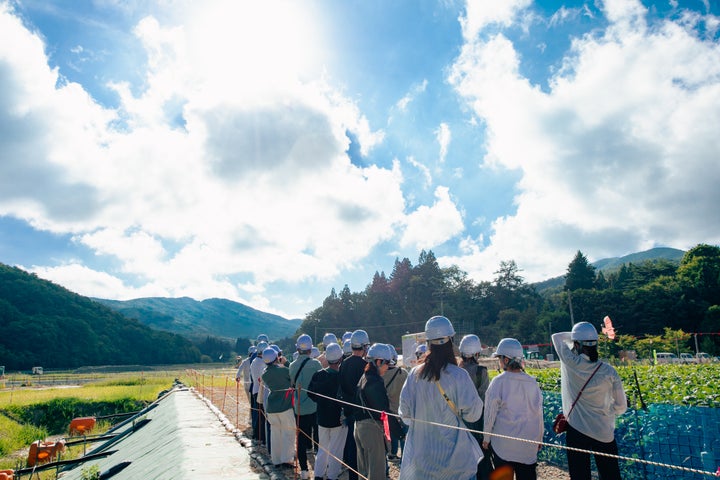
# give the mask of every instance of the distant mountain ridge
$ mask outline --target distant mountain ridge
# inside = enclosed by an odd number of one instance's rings
[[[603,259],[590,263],[595,267],[598,272],[602,272],[606,275],[620,269],[622,265],[632,263],[636,265],[647,261],[660,260],[665,260],[679,264],[686,251],[667,247],[657,247],[646,251],[633,253],[622,257],[615,257]],[[565,282],[565,277],[563,275],[532,284],[538,292],[560,288],[564,286]]]
[[[187,337],[197,338],[209,335],[216,337],[254,339],[259,333],[265,333],[273,339],[277,339],[293,336],[301,324],[301,319],[288,320],[281,316],[260,311],[241,303],[225,299],[215,298],[199,301],[186,297],[176,298],[150,297],[123,301],[102,299],[93,299],[129,318],[133,318],[152,328],[180,334]]]

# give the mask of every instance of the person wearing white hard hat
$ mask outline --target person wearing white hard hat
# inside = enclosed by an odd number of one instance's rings
[[[242,361],[239,366],[235,377],[238,384],[242,382],[243,389],[248,399],[248,403],[250,403],[252,394],[251,389],[252,384],[250,372],[250,366],[256,355],[257,348],[251,345],[248,349],[248,356],[244,359]]]
[[[270,453],[273,464],[278,467],[292,467],[295,455],[295,419],[292,405],[291,386],[289,369],[279,362],[280,356],[276,349],[269,347],[263,352],[263,360],[267,366],[261,377],[264,386],[268,393],[264,406],[269,424],[272,426],[272,434],[270,438]]]
[[[313,448],[313,442],[316,420],[317,404],[308,397],[308,387],[314,374],[322,368],[319,362],[311,357],[313,345],[311,337],[305,333],[297,338],[296,347],[299,356],[290,365],[289,369],[295,397],[294,405],[295,413],[298,417],[297,442],[297,456],[301,471],[300,475],[303,480],[309,478],[307,450]]]
[[[484,436],[483,445],[485,449],[490,448],[494,469],[512,469],[516,480],[536,480],[538,444],[542,442],[544,430],[542,394],[536,379],[523,371],[523,348],[519,341],[513,338],[504,338],[499,343],[493,356],[497,357],[502,373],[491,380],[485,395],[484,420]],[[537,441],[537,444],[505,437]],[[504,435],[502,437],[491,434]]]
[[[351,355],[343,360],[340,370],[340,386],[341,398],[345,403],[343,407],[348,431],[343,457],[343,461],[348,467],[348,480],[357,480],[357,450],[354,436],[356,405],[357,405],[356,390],[358,382],[363,374],[366,365],[365,356],[370,343],[368,333],[360,329],[352,332],[350,339]]]
[[[321,364],[323,368],[328,368],[328,363],[325,352],[328,346],[332,344],[338,344],[337,338],[335,334],[331,333],[326,333],[323,337],[322,343],[323,345],[323,352],[316,358]]]
[[[409,425],[400,470],[399,480],[434,479],[440,480],[451,479],[468,480],[476,476],[478,463],[484,457],[480,445],[465,427],[465,421],[477,421],[483,413],[483,403],[466,371],[458,367],[453,348],[453,338],[455,331],[450,321],[445,316],[433,316],[425,324],[425,335],[430,348],[422,363],[412,369],[401,392],[399,412],[404,421]]]
[[[393,345],[387,345],[391,348],[392,354],[392,360],[387,371],[383,375],[383,379],[390,403],[390,408],[389,412],[397,415],[399,408],[399,399],[402,388],[408,376],[408,372],[404,369],[397,365],[398,355],[396,350]],[[388,419],[391,441],[390,451],[388,454],[388,459],[394,461],[400,460],[398,454],[404,447],[404,440],[407,430],[407,426],[396,416],[392,415],[388,415]]]
[[[482,346],[479,337],[473,334],[463,336],[460,342],[459,349],[461,359],[459,365],[462,368],[467,371],[476,388],[481,399],[485,402],[485,393],[490,382],[487,367],[478,363],[478,359],[482,350]],[[489,452],[483,448],[483,459],[478,465],[477,480],[488,480],[492,469]],[[482,448],[482,434],[476,432],[483,430],[483,416],[475,422],[465,422],[469,429],[474,430],[473,435]]]
[[[626,412],[628,403],[620,377],[612,366],[599,360],[597,347],[598,335],[596,328],[588,322],[579,322],[573,326],[572,331],[555,333],[551,338],[561,363],[561,391],[563,412],[568,422],[566,436],[567,446],[590,451],[618,455],[618,450],[615,438],[615,424],[617,416]],[[567,450],[568,470],[572,480],[589,479],[591,474],[590,453]],[[618,459],[595,454],[595,462],[601,480],[612,480],[621,478]]]
[[[342,350],[338,343],[331,343],[327,345],[325,353],[328,363],[327,367],[315,373],[310,383],[308,395],[317,405],[317,419],[319,434],[319,448],[315,459],[314,472],[315,479],[336,480],[340,477],[342,456],[347,434],[347,426],[343,423],[342,412],[342,404],[337,401],[337,395],[339,387],[339,368],[344,356]]]
[[[265,369],[265,364],[262,358],[263,351],[269,346],[267,342],[262,341],[257,344],[257,355],[250,365],[250,369],[252,384],[252,399],[251,408],[253,435],[253,439],[257,440],[264,444],[265,442],[265,416],[263,410],[263,399],[260,393],[261,376]]]
[[[389,439],[385,438],[384,422],[382,415],[390,409],[389,400],[382,376],[387,371],[392,360],[392,352],[388,345],[380,343],[375,343],[367,351],[365,370],[357,385],[357,398],[360,406],[355,415],[356,420],[354,433],[357,451],[358,472],[369,480],[386,480],[386,454],[389,449]]]

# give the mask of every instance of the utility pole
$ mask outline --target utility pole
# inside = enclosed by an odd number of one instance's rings
[[[575,325],[573,309],[572,302],[571,292],[572,291],[568,290],[568,298],[570,314],[571,322],[571,328]]]

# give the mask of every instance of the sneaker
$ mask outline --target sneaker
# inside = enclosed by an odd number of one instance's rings
[[[303,470],[300,472],[301,474],[300,476],[301,480],[305,480],[309,479],[309,473],[307,470]]]

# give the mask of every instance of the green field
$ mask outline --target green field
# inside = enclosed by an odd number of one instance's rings
[[[720,407],[720,363],[705,364],[641,366],[617,366],[616,368],[623,382],[626,394],[635,405],[639,407],[640,395],[646,404],[669,404],[687,406],[695,406]],[[560,373],[558,368],[550,369],[528,369],[528,373],[537,378],[543,391],[560,392]],[[638,381],[634,381],[636,372]]]

